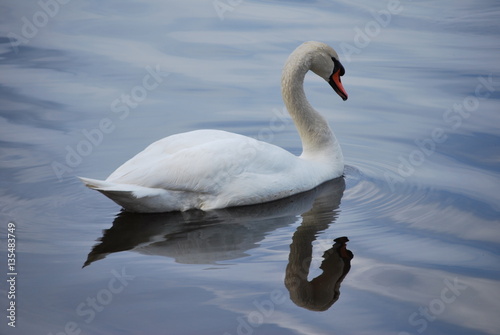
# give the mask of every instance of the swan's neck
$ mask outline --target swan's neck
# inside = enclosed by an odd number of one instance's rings
[[[303,86],[305,75],[310,70],[311,62],[311,57],[306,54],[304,55],[292,53],[284,66],[282,77],[282,94],[285,105],[297,128],[302,142],[303,150],[302,157],[307,158],[317,156],[328,156],[334,159],[342,159],[342,152],[335,136],[330,128],[326,119],[311,106],[306,97]]]

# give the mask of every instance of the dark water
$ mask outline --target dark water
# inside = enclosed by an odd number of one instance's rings
[[[0,334],[496,334],[500,333],[499,176],[500,7],[498,1],[276,1],[175,1],[115,2],[53,0],[1,3],[0,90],[1,261],[2,269]],[[215,211],[143,215],[120,213],[119,207],[98,193],[86,189],[75,176],[103,178],[147,144],[170,134],[201,128],[218,128],[260,138],[300,154],[300,139],[283,109],[279,87],[281,67],[289,53],[304,40],[321,40],[336,48],[347,71],[342,80],[350,98],[343,103],[323,81],[312,76],[306,78],[306,91],[313,105],[328,118],[342,145],[347,165],[345,176],[304,194],[265,205]],[[9,226],[15,238],[15,263],[8,267],[9,249]],[[10,303],[15,302],[15,325],[8,317]]]

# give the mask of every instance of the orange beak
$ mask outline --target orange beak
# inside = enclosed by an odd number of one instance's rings
[[[334,90],[344,101],[348,99],[348,95],[345,90],[341,82],[340,74],[340,70],[334,72],[330,78],[329,83]]]

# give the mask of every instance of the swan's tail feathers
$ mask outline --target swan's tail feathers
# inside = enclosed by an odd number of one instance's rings
[[[166,191],[162,189],[145,187],[137,185],[116,183],[107,181],[78,177],[87,187],[98,191],[106,196],[122,207],[129,211],[136,212],[152,212],[151,205],[154,205],[165,195]]]
[[[157,196],[163,193],[164,190],[157,188],[153,188],[130,184],[115,183],[115,182],[92,179],[88,178],[78,177],[86,186],[92,189],[99,191],[113,199],[110,195],[114,194],[119,195],[122,197],[127,196],[132,196],[136,198],[151,197]]]
[[[113,183],[101,180],[86,178],[82,177],[78,177],[85,185],[86,186],[92,189],[97,190],[103,189],[108,187],[112,187]]]

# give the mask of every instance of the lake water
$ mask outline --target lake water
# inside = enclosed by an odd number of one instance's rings
[[[247,1],[82,1],[44,0],[1,3],[0,85],[1,267],[2,271],[0,334],[381,334],[500,334],[500,195],[499,186],[500,101],[500,3],[496,1],[407,1]],[[300,140],[283,107],[279,89],[281,68],[289,53],[306,40],[324,41],[336,49],[347,72],[342,80],[350,98],[344,103],[324,81],[312,75],[306,77],[306,92],[313,106],[326,116],[341,143],[347,165],[345,176],[304,194],[265,205],[214,211],[145,215],[122,213],[117,205],[100,194],[85,188],[75,176],[104,179],[118,166],[153,141],[172,134],[202,128],[223,129],[262,139],[300,155]]]

